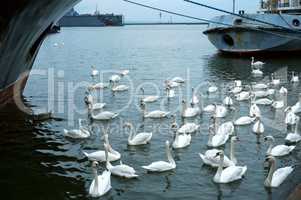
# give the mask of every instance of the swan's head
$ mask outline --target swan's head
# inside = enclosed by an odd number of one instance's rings
[[[274,163],[276,161],[275,158],[276,157],[271,156],[267,156],[265,160],[265,162],[272,163]]]
[[[99,165],[100,164],[96,161],[92,161],[92,168],[97,168]]]
[[[186,101],[184,100],[182,100],[182,104],[186,104]]]
[[[140,105],[142,109],[144,109],[146,105],[143,100],[140,100]]]
[[[96,67],[92,65],[91,67],[94,71],[95,68]]]
[[[236,136],[232,136],[231,139],[231,141],[236,142],[240,141],[238,137]]]
[[[142,92],[143,94],[144,92],[144,88],[142,86],[140,89]]]
[[[264,136],[264,141],[267,141],[274,142],[275,140],[273,136],[266,136],[265,138]]]
[[[222,150],[218,152],[217,152],[215,156],[216,157],[220,156],[224,156],[224,152]]]
[[[254,61],[254,57],[251,57],[251,60]]]
[[[126,122],[125,124],[124,122],[123,128],[130,127],[132,126],[132,124],[128,122]]]
[[[168,140],[165,142],[166,147],[168,147],[169,149],[170,144]]]

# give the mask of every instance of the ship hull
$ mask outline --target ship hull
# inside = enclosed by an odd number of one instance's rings
[[[25,86],[27,78],[24,78],[24,74],[28,74],[32,68],[34,60],[43,41],[51,29],[51,28],[64,14],[68,10],[80,1],[78,0],[26,0],[28,1],[20,0],[11,0],[4,6],[0,6],[0,72],[1,70],[0,79],[0,105],[10,102],[14,99],[13,96],[20,97]],[[19,83],[23,86],[16,88],[15,86],[21,85]]]
[[[229,24],[229,26],[226,26],[214,24],[209,27],[209,28],[203,33],[208,36],[209,41],[219,50],[224,53],[237,54],[244,54],[249,55],[249,54],[272,53],[274,54],[281,53],[301,52],[301,32],[291,31],[277,27],[273,27],[262,24],[250,25],[250,22],[245,21],[245,23],[241,21],[239,25],[234,23],[239,19],[232,16],[222,16],[213,20],[223,24]],[[282,16],[287,18],[287,23],[283,24],[279,22],[279,15],[272,15],[272,14],[267,17],[264,15],[253,15],[252,18],[258,18],[264,21],[283,26],[288,26],[290,21],[292,21],[297,18],[299,19],[301,17],[288,16],[290,15]]]

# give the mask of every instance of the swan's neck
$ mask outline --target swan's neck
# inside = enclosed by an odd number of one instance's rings
[[[296,123],[294,133],[297,134],[298,134],[298,130],[299,122],[299,118]]]
[[[93,167],[94,181],[94,188],[98,188],[98,176],[97,169]]]
[[[209,130],[209,134],[208,143],[207,142],[208,146],[212,146],[212,140],[214,135],[211,130]]]
[[[199,105],[201,109],[202,112],[204,107],[203,101],[203,97],[201,93],[199,100]]]
[[[216,180],[220,180],[221,175],[223,170],[224,156],[225,155],[220,155],[220,163],[218,167],[217,171],[215,175],[215,178]]]
[[[182,116],[183,116],[185,112],[187,107],[186,103],[183,103],[182,108]]]
[[[273,141],[269,141],[269,147],[267,151],[268,154],[270,154],[272,150],[273,146]]]
[[[166,146],[166,155],[169,163],[173,164],[174,166],[175,162],[171,154],[171,151],[169,146]]]
[[[234,151],[235,153],[235,141],[231,140],[230,147],[230,159],[235,165],[237,163],[237,159],[236,159],[235,155]]]
[[[129,128],[130,133],[129,134],[128,141],[132,140],[135,135],[134,134],[133,125],[130,125]]]
[[[275,161],[273,161],[272,163],[271,161],[269,172],[267,177],[265,181],[265,185],[267,186],[271,186],[272,179],[275,169]]]

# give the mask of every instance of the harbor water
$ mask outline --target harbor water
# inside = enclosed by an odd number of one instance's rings
[[[287,105],[294,105],[298,100],[298,95],[301,91],[301,85],[289,83],[290,72],[300,70],[301,58],[297,56],[263,57],[258,58],[266,63],[263,68],[264,76],[260,78],[251,76],[251,59],[247,57],[221,55],[201,32],[207,27],[199,25],[176,25],[174,26],[135,26],[92,28],[63,28],[59,34],[49,35],[43,43],[24,91],[24,103],[35,111],[51,110],[54,114],[54,119],[43,121],[34,121],[31,116],[10,108],[1,113],[1,131],[0,149],[1,157],[0,172],[1,176],[0,185],[3,199],[90,199],[88,192],[93,176],[90,161],[84,156],[83,151],[90,152],[103,149],[103,133],[108,132],[111,146],[122,154],[122,162],[135,168],[139,178],[128,180],[112,176],[112,190],[100,199],[200,199],[204,200],[221,199],[233,200],[270,199],[285,199],[289,192],[300,180],[301,147],[299,143],[292,154],[277,160],[277,167],[296,165],[297,175],[291,176],[277,189],[267,190],[263,184],[268,171],[264,166],[265,154],[269,145],[263,141],[263,137],[257,137],[251,130],[252,126],[237,127],[235,131],[240,140],[235,147],[238,165],[249,167],[243,179],[230,184],[217,184],[212,181],[217,170],[204,165],[198,154],[207,151],[208,130],[211,114],[204,113],[199,117],[185,121],[193,121],[201,125],[200,131],[192,135],[192,142],[189,147],[172,151],[177,167],[174,171],[162,173],[147,173],[141,166],[149,164],[154,161],[165,160],[165,140],[172,142],[173,136],[170,126],[172,122],[171,117],[160,120],[143,119],[139,103],[142,86],[146,95],[160,95],[159,101],[146,106],[148,111],[159,109],[169,111],[176,115],[178,124],[183,124],[180,114],[182,100],[190,101],[192,86],[203,96],[203,104],[221,103],[231,81],[239,79],[246,85],[256,82],[268,82],[272,72],[288,90]],[[87,108],[84,102],[85,91],[88,84],[99,81],[108,82],[110,76],[126,68],[131,72],[122,78],[120,83],[130,86],[129,91],[113,94],[109,88],[93,92],[96,101],[106,102],[106,110],[118,112],[119,116],[110,122],[91,122],[88,117]],[[283,144],[287,131],[284,122],[284,108],[276,111],[269,106],[260,106],[265,126],[265,135],[274,135],[277,144]],[[131,122],[136,130],[154,132],[150,145],[131,147],[127,145],[128,130],[123,128],[124,122]],[[62,130],[75,128],[80,117],[93,129],[91,138],[77,140],[64,137]],[[182,87],[176,89],[176,97],[167,101],[164,81],[177,76],[183,77],[186,81]],[[249,114],[249,101],[235,102],[236,111],[232,110],[222,122],[231,120]],[[220,88],[217,93],[207,95],[208,82],[213,82]],[[97,80],[90,78],[91,65],[95,66],[102,74]],[[229,142],[222,148],[229,156]],[[99,173],[106,168],[101,163]]]

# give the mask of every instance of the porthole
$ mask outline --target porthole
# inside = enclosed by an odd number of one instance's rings
[[[232,37],[230,35],[226,34],[225,33],[222,37],[222,38],[224,42],[225,43],[230,46],[233,46],[234,45],[234,41]]]
[[[234,25],[241,25],[243,21],[242,19],[235,19],[234,21]]]
[[[297,19],[293,19],[292,24],[297,27],[300,26],[300,21]]]

